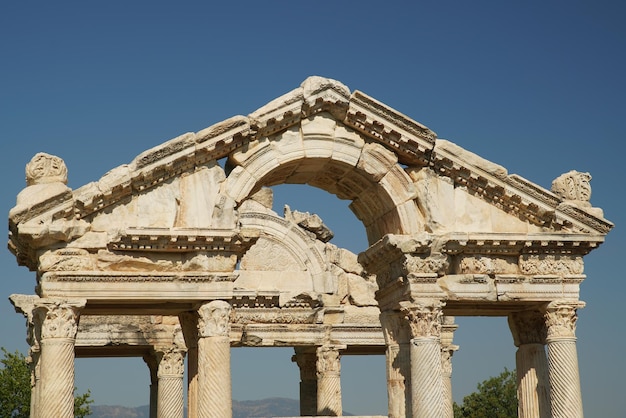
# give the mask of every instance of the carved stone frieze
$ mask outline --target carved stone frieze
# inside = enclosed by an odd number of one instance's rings
[[[71,271],[92,270],[95,268],[95,264],[88,251],[81,249],[66,248],[43,254],[39,259],[39,271]]]
[[[591,176],[589,173],[584,173],[572,170],[556,178],[552,183],[551,191],[563,199],[572,201],[589,202],[591,195],[591,188],[590,184]]]
[[[496,274],[503,274],[518,273],[518,267],[516,261],[513,257],[496,257],[475,255],[475,256],[460,257],[458,269],[460,274],[485,274],[489,275]]]
[[[436,253],[429,256],[417,256],[407,255],[404,264],[405,269],[409,273],[435,273],[441,275],[445,274],[449,266],[449,259],[447,255],[439,253]]]
[[[199,335],[202,337],[225,336],[229,336],[230,318],[232,309],[230,303],[220,300],[215,300],[201,305],[198,309],[199,318],[198,319],[198,325]]]
[[[582,256],[572,255],[535,254],[522,254],[519,259],[519,266],[522,273],[531,275],[548,274],[571,275],[579,275],[583,273],[584,269],[584,264]]]
[[[60,158],[46,153],[37,153],[26,166],[26,182],[29,187],[36,184],[42,184],[59,182],[67,185],[67,168],[64,161]]]
[[[544,315],[547,328],[547,340],[558,338],[575,338],[577,315],[576,310],[584,307],[585,303],[581,301],[555,301],[548,304],[544,308]]]
[[[233,310],[232,323],[245,325],[253,323],[264,324],[311,324],[319,322],[320,310],[318,309],[315,310],[303,308],[238,308]]]

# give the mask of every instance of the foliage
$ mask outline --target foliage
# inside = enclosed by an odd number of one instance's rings
[[[13,353],[9,352],[4,348],[0,348],[4,358],[0,359],[0,418],[28,418],[30,414],[31,379],[29,366],[24,355],[16,351]],[[93,402],[89,389],[86,393],[75,396],[74,407],[74,414],[76,418],[84,418],[92,413],[90,406]]]
[[[498,376],[490,378],[478,384],[477,391],[463,398],[462,406],[454,403],[454,418],[516,418],[518,406],[517,393],[516,372],[506,369]]]

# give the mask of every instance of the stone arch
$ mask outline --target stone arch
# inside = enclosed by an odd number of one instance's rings
[[[381,145],[371,142],[360,134],[339,122],[329,113],[318,113],[285,130],[273,135],[261,137],[229,155],[228,164],[230,171],[222,190],[238,204],[262,187],[280,184],[305,184],[325,190],[341,199],[351,200],[350,208],[365,227],[369,243],[375,242],[386,234],[409,234],[423,231],[423,218],[414,200],[415,195],[411,179],[399,163],[396,155]]]

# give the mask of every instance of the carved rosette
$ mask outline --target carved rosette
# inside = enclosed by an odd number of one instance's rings
[[[41,340],[52,339],[74,339],[77,333],[78,325],[79,311],[85,306],[86,301],[82,300],[76,301],[58,301],[42,300],[36,303],[34,318],[35,323],[41,323]]]
[[[554,301],[545,306],[544,313],[545,323],[547,327],[547,340],[558,339],[562,338],[573,339],[575,338],[575,333],[577,317],[576,310],[584,307],[585,303],[581,301],[574,301],[570,302],[566,301]]]
[[[408,304],[401,309],[410,326],[411,334],[413,338],[429,338],[431,337],[440,338],[442,325],[443,307],[445,303],[438,301],[434,302],[413,304]]]
[[[201,305],[198,309],[199,318],[198,319],[198,330],[200,337],[228,336],[230,329],[230,318],[232,309],[230,303],[220,300],[215,300]]]
[[[158,371],[157,373],[159,377],[182,377],[184,372],[184,361],[185,351],[179,348],[170,348],[163,350],[157,350],[158,362]]]
[[[28,186],[39,184],[59,182],[67,185],[67,168],[64,162],[61,158],[45,153],[37,153],[26,166],[26,181]]]
[[[509,326],[512,332],[515,346],[519,347],[526,344],[545,344],[547,335],[546,320],[543,314],[539,311],[523,311],[510,314],[508,318]]]
[[[559,255],[539,255],[525,254],[520,256],[519,261],[520,269],[522,273],[531,275],[542,274],[579,275],[584,273],[584,263],[581,256]]]

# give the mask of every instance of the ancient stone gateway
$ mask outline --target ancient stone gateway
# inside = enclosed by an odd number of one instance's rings
[[[583,417],[575,334],[580,284],[584,278],[583,257],[603,242],[612,225],[597,208],[590,207],[589,174],[570,172],[556,179],[550,192],[437,136],[434,132],[368,96],[332,80],[312,76],[299,87],[246,117],[237,116],[202,131],[183,135],[142,153],[129,164],[115,168],[98,180],[73,191],[66,186],[67,169],[60,158],[40,153],[27,165],[27,184],[9,215],[10,247],[19,262],[37,273],[37,295],[12,295],[11,300],[28,321],[34,387],[32,400],[34,417],[72,417],[74,356],[143,355],[152,375],[151,401],[153,417],[183,417],[183,384],[188,385],[189,417],[231,417],[230,347],[235,346],[292,346],[301,377],[301,415],[341,416],[340,356],[344,355],[386,353],[389,417],[451,417],[451,365],[454,316],[488,315],[508,317],[516,346],[521,417]],[[316,216],[289,210],[279,215],[272,210],[271,186],[283,183],[309,184],[352,202],[350,207],[366,230],[370,248],[357,256],[328,242],[330,233]],[[186,355],[189,380],[182,382]]]

